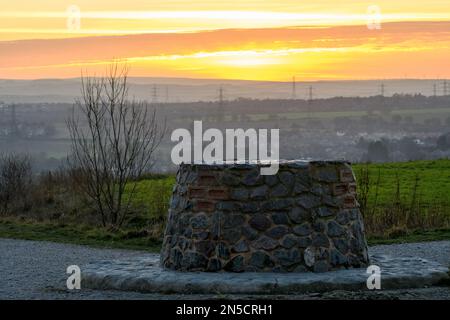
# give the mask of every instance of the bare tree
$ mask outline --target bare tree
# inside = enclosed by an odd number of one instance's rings
[[[30,158],[25,155],[6,155],[0,156],[0,214],[9,214],[14,205],[16,209],[20,206],[23,210],[27,205],[27,201],[32,181],[32,171]]]
[[[137,184],[136,179],[151,168],[153,160],[153,155],[164,134],[164,127],[158,124],[155,110],[150,111],[146,103],[128,99],[127,67],[121,67],[116,63],[110,66],[106,77],[100,78],[82,77],[82,99],[77,101],[73,112],[67,123],[72,143],[72,154],[69,160],[71,167],[79,172],[79,176],[83,178],[81,185],[83,191],[93,202],[101,217],[103,226],[120,227],[130,210],[130,206],[135,194]],[[76,115],[78,110],[81,111],[81,117],[83,121]]]

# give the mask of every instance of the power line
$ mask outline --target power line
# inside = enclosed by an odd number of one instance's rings
[[[19,132],[17,119],[16,110],[16,106],[14,103],[10,105],[11,113],[11,119],[10,123],[11,135],[15,137],[18,136]]]
[[[448,95],[448,84],[447,80],[444,80],[443,83],[443,95],[446,96]]]
[[[308,102],[311,103],[313,99],[313,88],[314,87],[310,86],[308,88]]]
[[[224,100],[225,102],[224,95],[224,90],[222,86],[220,86],[219,89],[219,93],[218,100],[219,98],[218,115],[218,119],[219,121],[223,121],[224,115]]]
[[[385,84],[383,83],[381,83],[380,88],[380,92],[381,96],[383,96],[384,98],[385,92]]]
[[[311,118],[312,118],[312,110],[313,94],[313,88],[314,87],[310,86],[308,88],[308,117]]]
[[[156,104],[158,101],[157,86],[155,85],[153,85],[152,92],[152,103]]]
[[[223,106],[224,98],[224,90],[222,86],[219,89],[219,106],[221,107]]]
[[[292,99],[296,99],[296,78],[297,77],[293,76],[292,81]]]

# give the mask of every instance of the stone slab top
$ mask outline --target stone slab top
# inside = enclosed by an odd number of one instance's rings
[[[272,160],[243,161],[225,161],[218,163],[207,163],[203,162],[185,163],[180,164],[181,167],[195,167],[201,169],[218,170],[227,168],[244,169],[251,169],[259,167],[269,166],[274,163],[278,164],[280,168],[306,168],[312,165],[316,166],[333,165],[350,165],[351,163],[346,160],[317,160],[301,159],[289,160],[281,159],[276,161]]]
[[[184,272],[165,270],[159,266],[159,259],[157,255],[148,254],[146,255],[112,261],[95,262],[83,267],[82,287],[92,289],[133,291],[153,293],[215,294],[293,294],[311,292],[322,292],[334,290],[368,290],[367,285],[368,274],[366,268],[354,268],[323,273],[253,273],[249,272],[237,273],[221,272],[217,273],[205,272]],[[427,260],[417,257],[393,257],[382,255],[372,255],[371,259],[375,265],[379,266],[381,271],[381,289],[400,289],[425,287],[437,284],[441,281],[448,278],[448,268],[436,262]]]

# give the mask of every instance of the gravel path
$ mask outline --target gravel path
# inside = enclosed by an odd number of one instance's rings
[[[99,260],[106,260],[142,254],[142,252],[136,251],[105,249],[97,249],[89,247],[56,243],[6,239],[0,239],[0,299],[181,299],[196,299],[215,298],[210,296],[194,295],[185,296],[173,295],[144,294],[129,292],[81,290],[67,291],[65,285],[67,277],[66,268],[70,265],[82,265]],[[450,266],[450,241],[376,246],[370,249],[371,253],[399,256],[418,256],[445,264]],[[431,298],[450,299],[450,288],[428,288],[403,291],[399,292],[384,291],[373,293],[332,292],[320,295],[314,294],[295,296],[277,296],[269,298],[293,298],[312,299],[344,297],[349,299],[360,298],[399,298],[410,299]],[[229,298],[253,298],[250,296],[234,296]]]
[[[450,241],[438,241],[436,242],[431,242],[413,243],[390,245],[382,245],[370,247],[370,252],[373,254],[384,254],[394,256],[402,257],[411,256],[416,256],[424,258],[432,261],[436,261],[444,265],[450,266]]]

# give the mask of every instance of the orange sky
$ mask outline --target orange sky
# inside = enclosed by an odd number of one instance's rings
[[[131,65],[131,76],[214,78],[287,81],[294,76],[299,80],[400,78],[450,78],[450,2],[446,0],[389,0],[380,0],[375,3],[358,0],[316,0],[312,1],[290,0],[281,1],[265,0],[192,1],[182,0],[169,1],[115,0],[20,0],[12,1],[0,0],[0,78],[63,78],[80,76],[81,70],[99,74],[112,59],[121,59]],[[369,21],[380,18],[380,29]]]

